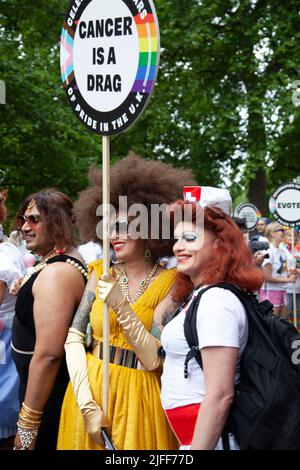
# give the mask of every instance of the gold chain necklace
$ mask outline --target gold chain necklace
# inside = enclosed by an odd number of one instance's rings
[[[129,291],[129,282],[127,274],[125,269],[125,265],[123,268],[120,272],[117,277],[117,281],[121,282],[120,283],[121,290],[124,296],[129,303],[135,303],[140,296],[144,293],[148,286],[152,278],[156,272],[160,264],[156,263],[152,269],[140,283],[139,288],[136,294],[133,299],[130,298]]]

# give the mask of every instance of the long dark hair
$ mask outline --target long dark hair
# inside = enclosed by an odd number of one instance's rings
[[[70,198],[65,194],[55,189],[46,189],[30,195],[25,199],[17,214],[17,217],[24,214],[28,205],[31,200],[34,200],[39,211],[44,218],[48,232],[49,237],[55,245],[63,247],[74,246],[75,244],[75,233],[73,209],[73,204]]]

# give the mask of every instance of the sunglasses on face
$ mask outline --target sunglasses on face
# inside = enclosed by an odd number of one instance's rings
[[[23,228],[21,227],[27,222],[30,226],[34,226],[41,221],[41,219],[40,215],[34,215],[34,214],[27,216],[25,214],[20,216],[17,219],[17,223],[19,228]]]
[[[185,242],[190,243],[195,242],[195,241],[200,239],[201,238],[198,233],[192,232],[184,232],[181,237],[174,236],[171,241],[172,241],[173,244],[177,243],[179,240],[183,240]]]

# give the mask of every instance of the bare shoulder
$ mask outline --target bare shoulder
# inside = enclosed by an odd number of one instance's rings
[[[44,287],[44,285],[48,287],[62,286],[66,286],[71,289],[77,289],[79,286],[84,285],[84,274],[76,267],[66,262],[56,262],[46,266],[39,275],[36,280],[34,284],[34,290],[36,290]]]
[[[47,276],[58,274],[61,275],[69,276],[82,275],[81,271],[77,268],[81,266],[80,265],[76,266],[76,264],[72,264],[68,262],[56,262],[46,266],[46,268],[42,271],[42,275],[43,273],[47,273]],[[85,271],[84,268],[83,271]]]

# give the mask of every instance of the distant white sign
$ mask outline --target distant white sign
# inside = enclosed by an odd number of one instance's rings
[[[290,227],[294,227],[300,224],[300,184],[294,183],[289,183],[279,187],[272,196],[269,201],[269,206],[270,210],[276,221],[282,224]]]
[[[260,211],[258,210],[256,206],[250,203],[240,203],[235,210],[234,215],[245,220],[245,223],[248,230],[249,231],[253,230],[256,226],[257,220],[261,215]]]

